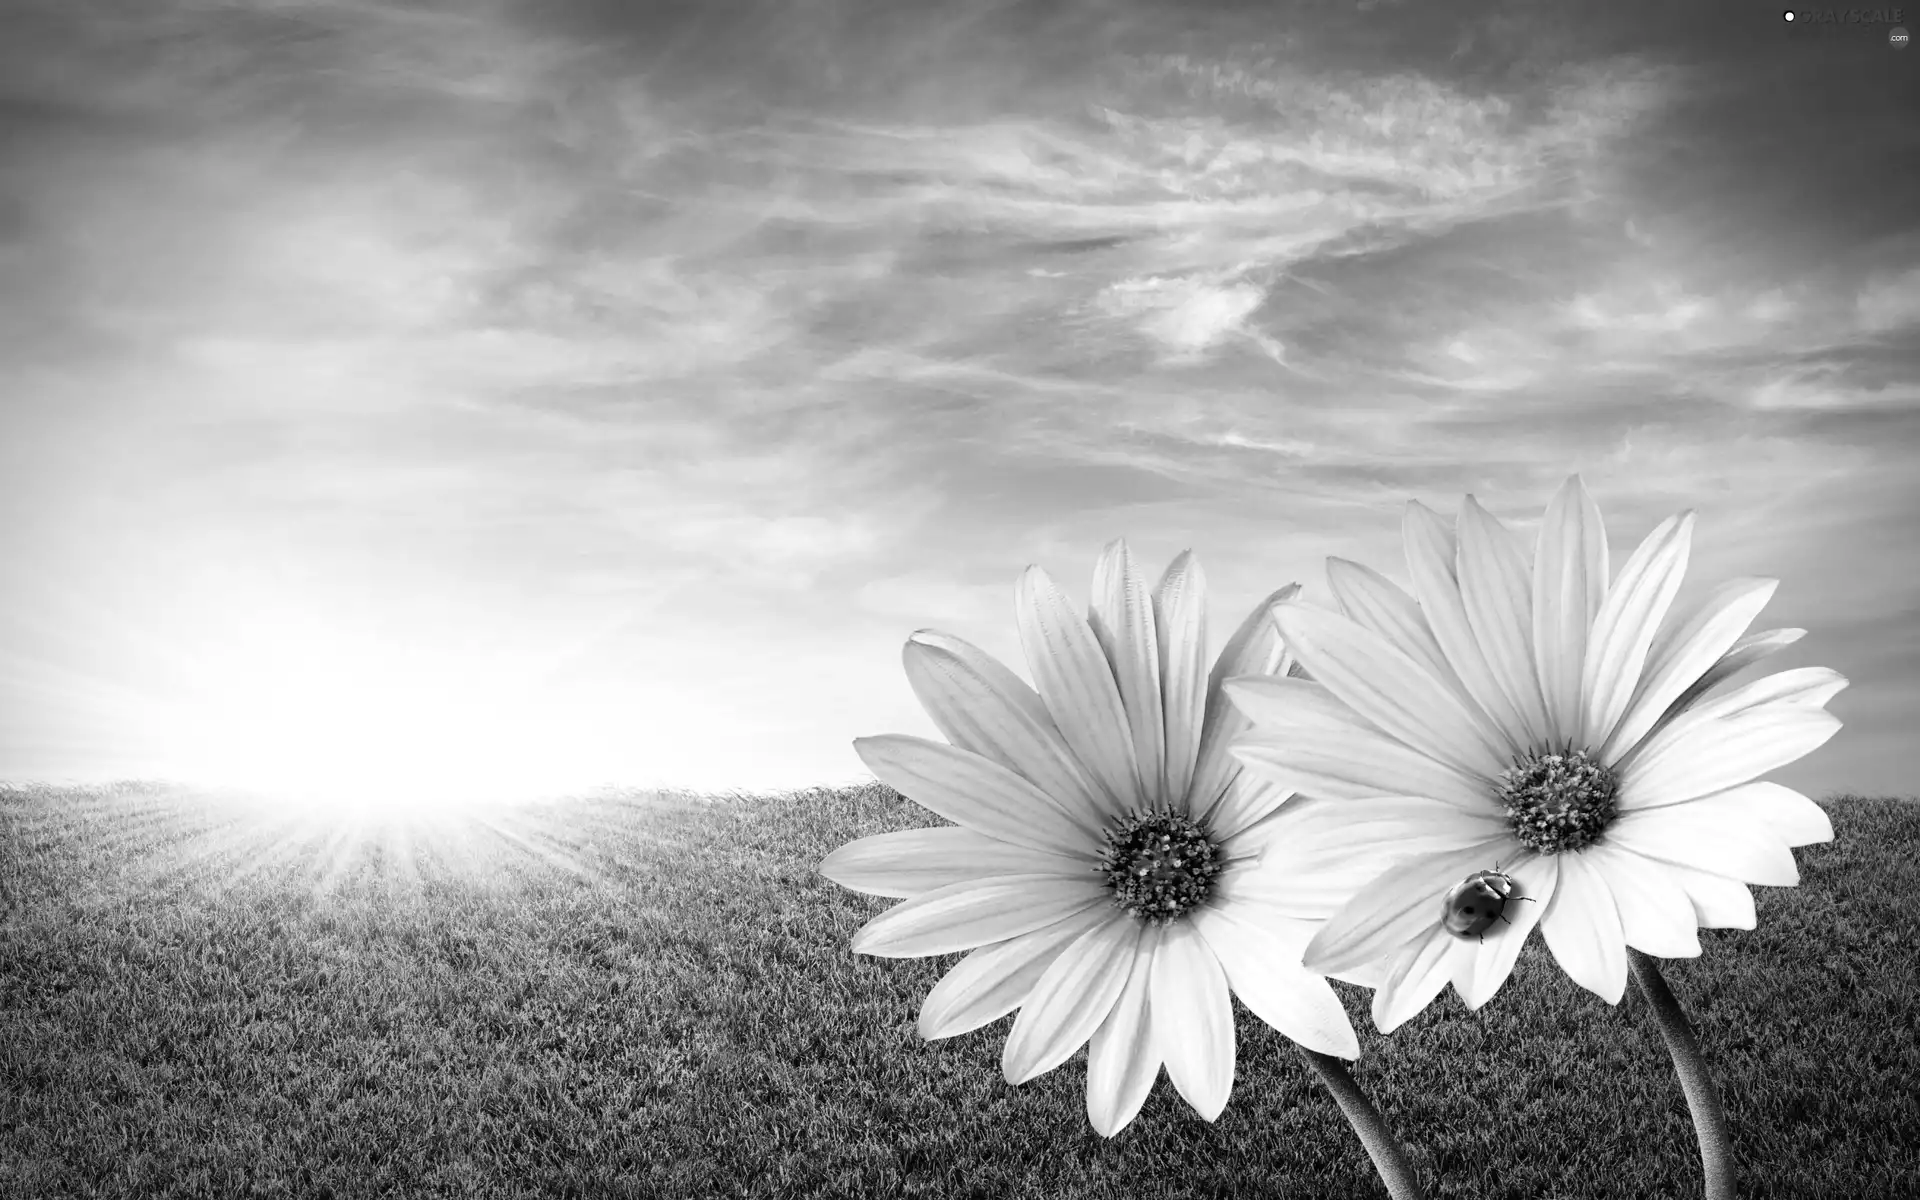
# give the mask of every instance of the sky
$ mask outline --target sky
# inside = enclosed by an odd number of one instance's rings
[[[1324,601],[1324,558],[1337,553],[1406,580],[1399,522],[1411,498],[1450,514],[1468,492],[1527,537],[1562,479],[1579,471],[1607,516],[1616,566],[1661,518],[1700,510],[1684,601],[1740,574],[1783,580],[1759,627],[1810,631],[1772,664],[1833,666],[1853,682],[1830,706],[1847,728],[1776,779],[1811,792],[1920,793],[1920,471],[1920,52],[1889,48],[1885,24],[1785,30],[1777,3],[1076,2],[540,0],[539,4],[12,0],[0,72],[0,780],[70,782],[149,776],[411,795],[622,785],[757,790],[862,780],[856,736],[934,733],[901,672],[900,646],[923,626],[961,635],[1025,672],[1013,615],[1014,580],[1036,562],[1082,603],[1100,547],[1123,536],[1152,576],[1190,547],[1206,570],[1215,647],[1259,598],[1296,579]]]

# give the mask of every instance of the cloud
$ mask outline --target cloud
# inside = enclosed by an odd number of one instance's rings
[[[1247,283],[1212,285],[1193,280],[1148,278],[1121,280],[1102,291],[1094,301],[1099,308],[1114,315],[1139,317],[1141,330],[1167,348],[1169,361],[1191,362],[1233,335],[1245,332],[1245,319],[1257,309],[1266,295],[1260,287]]]
[[[1920,383],[1895,384],[1877,387],[1863,387],[1846,381],[1838,369],[1810,368],[1786,372],[1759,383],[1747,393],[1746,402],[1757,410],[1854,410],[1866,408],[1910,409],[1920,405]]]
[[[854,593],[854,602],[867,613],[912,623],[914,629],[932,627],[960,629],[993,623],[1011,613],[1012,584],[1001,586],[971,585],[934,572],[876,578],[861,584]]]
[[[661,534],[668,547],[686,555],[726,557],[738,567],[758,572],[777,572],[803,586],[819,571],[829,569],[850,558],[858,559],[873,549],[877,541],[873,520],[851,515],[833,519],[810,515],[778,516],[740,512],[704,514],[673,511],[661,523]]]
[[[1903,272],[1875,275],[1869,279],[1858,295],[1856,306],[1859,320],[1864,329],[1877,333],[1888,332],[1920,324],[1920,266]]]
[[[232,4],[168,0],[127,10],[27,4],[0,50],[12,97],[0,115],[0,364],[14,382],[0,429],[0,568],[11,595],[95,595],[133,576],[183,645],[263,606],[340,622],[347,642],[453,624],[594,676],[681,771],[718,752],[672,719],[740,722],[795,772],[851,769],[845,737],[920,721],[896,671],[899,637],[924,623],[951,623],[1016,656],[1004,586],[1026,561],[1083,570],[1114,535],[1164,555],[1192,545],[1236,606],[1340,553],[1395,561],[1398,513],[1409,496],[1449,506],[1462,491],[1529,519],[1569,469],[1581,469],[1628,529],[1693,503],[1725,513],[1742,565],[1868,579],[1861,604],[1811,588],[1806,617],[1845,620],[1864,687],[1889,679],[1864,648],[1913,612],[1913,587],[1847,548],[1895,559],[1904,493],[1889,472],[1917,443],[1913,208],[1886,155],[1848,146],[1903,136],[1875,107],[1827,128],[1722,45],[1724,31],[1611,5],[1501,8],[1438,36],[1424,13],[1076,5],[749,6]],[[1818,145],[1818,172],[1781,147]]]

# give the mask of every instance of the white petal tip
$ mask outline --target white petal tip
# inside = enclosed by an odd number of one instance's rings
[[[1298,1045],[1305,1049],[1321,1054],[1342,1059],[1350,1062],[1357,1061],[1361,1054],[1357,1039],[1349,1028],[1345,1039],[1335,1038],[1330,1040],[1324,1037],[1314,1037],[1306,1039],[1289,1037]]]
[[[1316,950],[1314,944],[1310,942],[1302,956],[1301,965],[1308,972],[1323,976],[1333,975],[1348,968],[1331,956]]]

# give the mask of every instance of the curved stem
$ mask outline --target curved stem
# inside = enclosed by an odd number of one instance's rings
[[[1654,959],[1629,947],[1627,953],[1638,987],[1647,1000],[1666,1043],[1691,1114],[1700,1149],[1704,1175],[1706,1200],[1735,1200],[1733,1163],[1725,1114],[1697,1040],[1681,1006],[1665,982]]]
[[[1333,1096],[1364,1146],[1392,1200],[1424,1200],[1424,1194],[1400,1144],[1388,1131],[1380,1113],[1358,1086],[1345,1060],[1300,1046],[1299,1051],[1314,1069]]]

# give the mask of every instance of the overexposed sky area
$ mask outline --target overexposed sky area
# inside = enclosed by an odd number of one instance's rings
[[[1296,578],[1319,595],[1328,553],[1404,576],[1400,513],[1413,497],[1450,514],[1467,491],[1528,534],[1562,478],[1581,471],[1609,520],[1616,565],[1660,518],[1701,510],[1686,598],[1736,574],[1784,581],[1757,627],[1810,630],[1776,665],[1829,664],[1854,682],[1831,706],[1846,730],[1778,779],[1815,793],[1920,791],[1920,470],[1920,58],[1873,35],[1788,39],[1771,3],[859,2],[413,3],[15,0],[0,55],[0,779],[290,778],[332,787],[570,788],[606,782],[756,789],[861,779],[855,736],[932,732],[899,667],[904,638],[931,625],[1019,664],[1013,580],[1036,561],[1082,602],[1100,546],[1123,535],[1152,574],[1190,546],[1208,572],[1215,646],[1259,597]]]

